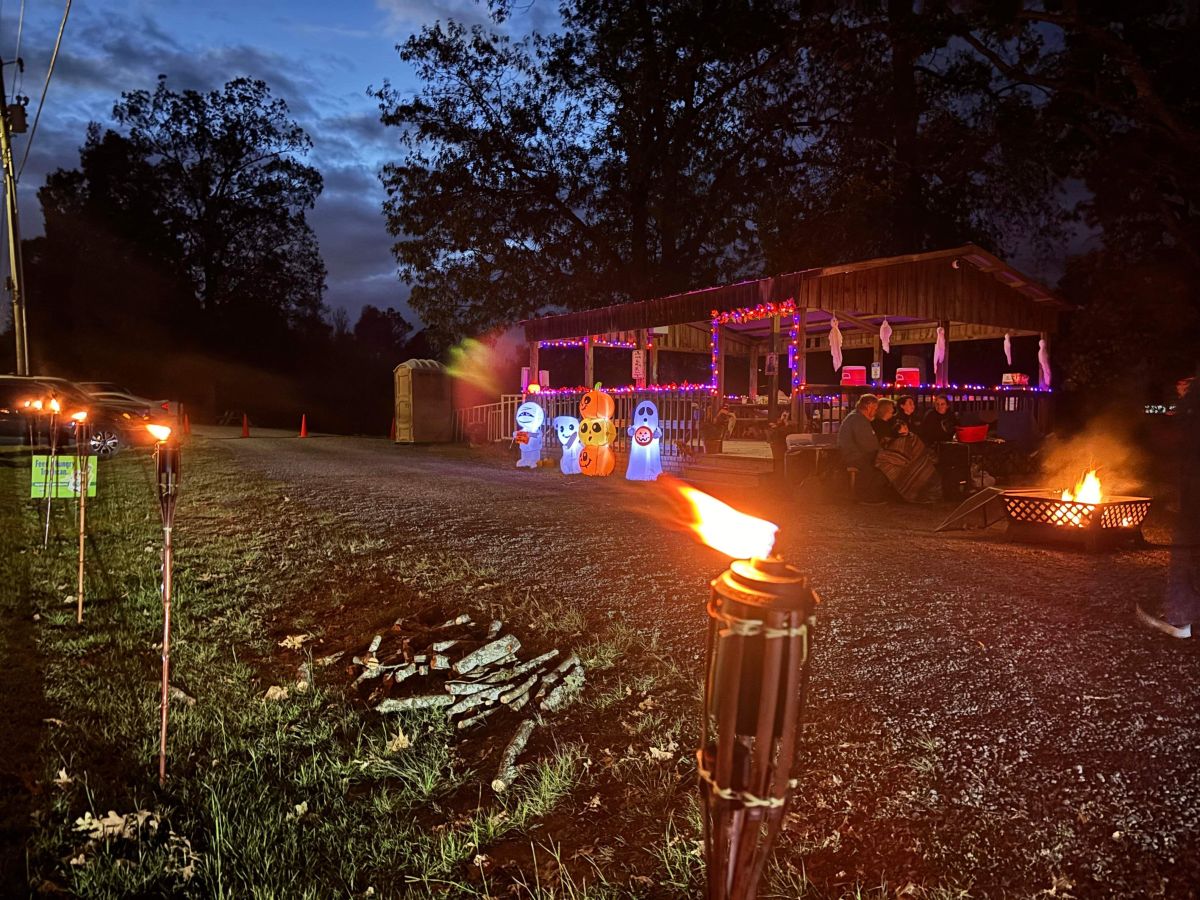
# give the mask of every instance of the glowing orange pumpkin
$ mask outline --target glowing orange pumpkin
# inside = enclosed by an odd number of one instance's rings
[[[594,477],[603,477],[611,475],[615,467],[615,456],[610,446],[606,445],[599,446],[586,446],[581,449],[579,460],[580,470],[583,475]]]
[[[594,389],[585,393],[580,399],[579,408],[581,418],[611,418],[615,411],[615,405],[611,396],[598,389]]]

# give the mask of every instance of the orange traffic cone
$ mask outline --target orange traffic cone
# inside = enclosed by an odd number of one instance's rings
[[[306,414],[302,414],[302,418],[299,435],[300,438],[306,438],[308,434],[306,416]]]
[[[191,434],[190,421],[188,414],[185,413],[183,419],[183,432],[186,436]]]
[[[249,424],[248,417],[246,413],[243,414],[242,429],[242,437],[246,438],[250,436]]]
[[[396,421],[394,416],[391,420],[391,423],[388,435],[388,439],[394,442],[396,437]]]

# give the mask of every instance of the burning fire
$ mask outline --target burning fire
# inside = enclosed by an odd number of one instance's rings
[[[680,485],[677,490],[690,507],[692,519],[688,526],[704,544],[724,554],[737,559],[769,557],[773,548],[778,527],[773,523],[744,514],[722,502],[690,486]]]
[[[1065,501],[1093,504],[1102,503],[1102,494],[1101,483],[1096,469],[1092,468],[1087,471],[1076,484],[1074,490],[1064,490],[1060,498]]]

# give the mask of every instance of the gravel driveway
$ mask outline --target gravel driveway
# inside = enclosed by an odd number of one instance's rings
[[[788,834],[810,880],[834,891],[839,884],[955,884],[978,896],[1193,896],[1200,885],[1200,661],[1194,641],[1175,642],[1138,630],[1131,615],[1135,600],[1160,596],[1165,584],[1169,531],[1153,517],[1146,533],[1154,548],[1100,555],[1006,543],[1000,526],[985,532],[933,534],[946,507],[858,507],[815,499],[725,495],[743,509],[768,515],[783,526],[783,555],[808,572],[824,598],[809,709],[806,763]],[[620,615],[644,629],[657,629],[681,666],[700,674],[706,581],[722,569],[725,560],[648,515],[659,504],[654,489],[614,479],[563,478],[556,469],[516,470],[505,456],[463,450],[399,447],[378,439],[332,437],[221,439],[234,433],[207,428],[203,441],[228,453],[231,463],[290,484],[289,497],[377,530],[397,548],[454,550],[539,591],[576,601],[593,616]]]

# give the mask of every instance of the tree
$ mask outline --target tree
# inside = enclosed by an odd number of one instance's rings
[[[392,368],[402,360],[412,329],[411,325],[393,308],[381,310],[371,305],[365,305],[353,330],[354,339],[360,351],[373,360],[380,361]]]
[[[400,127],[404,159],[385,167],[386,209],[401,275],[412,287],[412,305],[428,324],[451,334],[479,332],[550,307],[580,308],[690,289],[722,281],[880,254],[920,251],[973,240],[1000,251],[1013,237],[1054,232],[1056,173],[1042,159],[1037,105],[1024,93],[998,90],[991,68],[955,35],[958,29],[987,27],[983,17],[892,1],[883,8],[815,10],[804,4],[695,4],[671,0],[618,4],[597,0],[571,0],[562,6],[562,33],[515,42],[477,26],[433,24],[410,38],[399,50],[425,83],[416,97],[403,97],[388,86],[376,92],[385,123]]]

